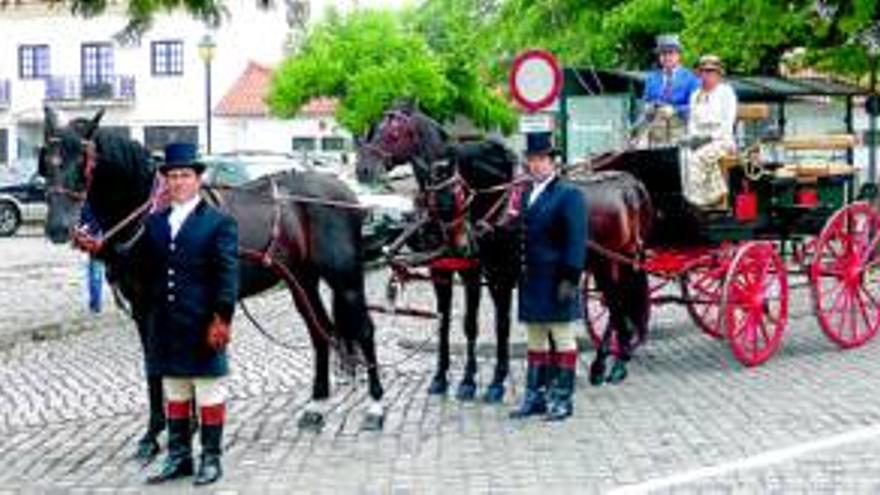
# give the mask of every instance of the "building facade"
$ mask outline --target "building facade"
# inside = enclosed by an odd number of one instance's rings
[[[306,112],[291,120],[274,119],[265,109],[260,115],[239,113],[240,106],[219,104],[228,99],[236,100],[237,85],[258,67],[265,79],[260,90],[265,93],[271,68],[280,64],[290,39],[290,20],[284,6],[262,11],[253,0],[230,0],[224,3],[230,15],[218,30],[210,30],[200,21],[183,12],[160,15],[138,43],[120,44],[114,39],[127,23],[122,4],[111,3],[105,14],[91,19],[73,17],[65,5],[47,6],[47,1],[23,0],[0,9],[0,118],[0,167],[35,167],[36,153],[43,140],[43,107],[52,106],[66,119],[92,115],[101,107],[106,111],[102,124],[140,141],[153,150],[160,150],[169,140],[195,141],[203,151],[207,148],[209,119],[211,123],[211,152],[258,148],[273,151],[290,151],[308,141],[320,151],[322,142],[334,147],[349,146],[350,137],[332,118],[333,105],[318,105],[325,113]],[[214,43],[209,91],[206,62],[200,55],[200,44],[207,34]]]

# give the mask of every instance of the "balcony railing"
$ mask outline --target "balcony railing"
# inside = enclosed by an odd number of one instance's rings
[[[99,100],[103,102],[134,103],[135,97],[135,76],[118,75],[102,78],[97,81],[86,80],[80,77],[72,76],[56,76],[47,78],[46,85],[45,100],[53,102],[82,102],[90,100]]]
[[[10,106],[11,100],[11,84],[9,80],[0,80],[0,108],[6,108]]]

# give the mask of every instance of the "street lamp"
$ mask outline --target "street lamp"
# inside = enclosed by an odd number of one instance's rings
[[[199,54],[205,65],[205,83],[206,105],[206,150],[207,154],[211,154],[211,104],[212,100],[211,95],[211,63],[215,53],[216,44],[210,34],[206,33],[202,38],[198,44]]]

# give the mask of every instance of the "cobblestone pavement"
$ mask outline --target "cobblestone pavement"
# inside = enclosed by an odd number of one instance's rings
[[[507,413],[521,393],[523,332],[516,328],[513,344],[516,356],[505,405],[495,406],[425,396],[435,357],[430,346],[420,346],[432,333],[429,321],[375,315],[386,394],[387,417],[383,433],[361,432],[359,426],[368,399],[363,381],[336,381],[328,422],[321,433],[302,432],[295,424],[308,399],[312,372],[311,355],[302,323],[282,291],[249,300],[249,308],[285,347],[271,343],[239,314],[231,350],[233,369],[224,481],[208,489],[194,491],[186,481],[152,489],[142,484],[147,473],[127,459],[146,419],[141,360],[133,327],[112,305],[98,318],[84,312],[83,259],[67,248],[50,246],[37,236],[0,239],[0,336],[21,335],[0,350],[0,493],[303,493],[520,493],[595,493],[631,488],[633,492],[688,493],[879,492],[880,484],[880,379],[880,341],[844,354],[828,342],[811,316],[806,291],[794,294],[792,321],[781,352],[759,369],[745,369],[733,360],[725,344],[701,335],[681,308],[663,307],[654,313],[651,341],[641,349],[625,385],[595,389],[586,384],[582,366],[575,417],[562,424],[507,420]],[[491,376],[491,315],[486,303],[480,375],[484,386]],[[369,275],[370,301],[381,300],[384,273]],[[415,304],[431,304],[431,292],[413,287],[407,294]],[[48,340],[33,341],[33,328],[60,327]],[[460,375],[461,361],[453,362],[453,386]]]

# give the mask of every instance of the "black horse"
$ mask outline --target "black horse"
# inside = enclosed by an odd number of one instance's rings
[[[461,242],[455,236],[456,229],[474,232],[476,239],[470,255],[479,262],[496,306],[497,359],[494,378],[487,392],[487,399],[497,401],[503,397],[503,383],[508,371],[508,348],[512,292],[520,273],[522,242],[521,224],[514,220],[523,183],[514,175],[517,163],[515,155],[501,143],[490,141],[454,145],[440,124],[408,105],[399,105],[387,111],[381,121],[369,131],[358,151],[357,173],[359,180],[366,182],[378,180],[389,170],[404,163],[411,163],[420,189],[421,204],[447,244],[457,248]],[[574,181],[586,198],[590,243],[603,249],[636,259],[641,255],[652,225],[653,211],[650,198],[642,183],[627,172],[610,171]],[[648,294],[647,275],[632,266],[594,252],[588,259],[588,270],[593,274],[610,310],[610,322],[591,368],[591,382],[600,385],[606,378],[605,362],[609,355],[612,332],[616,330],[620,349],[617,360],[608,379],[617,383],[626,376],[626,364],[631,354],[630,343],[634,334],[645,335],[648,323]],[[465,328],[468,344],[467,363],[458,396],[465,398],[473,395],[476,362],[474,354],[480,287],[479,269],[475,267],[462,272],[467,298]],[[429,391],[434,393],[445,392],[448,363],[448,333],[451,299],[450,274],[435,270],[433,275],[438,311],[441,315],[438,368]],[[470,201],[456,202],[463,188]],[[446,207],[437,197],[447,196]]]
[[[360,362],[367,366],[371,402],[363,426],[367,429],[381,429],[384,413],[381,401],[383,394],[375,353],[373,325],[366,308],[363,271],[362,210],[358,207],[356,197],[342,182],[325,174],[288,172],[259,179],[239,189],[221,190],[205,189],[204,196],[238,220],[240,252],[243,259],[240,271],[240,298],[254,295],[285,281],[298,308],[308,326],[315,357],[315,372],[311,403],[299,421],[300,428],[320,428],[324,421],[321,406],[329,396],[329,352],[337,341],[341,343],[335,348],[349,357],[360,351]],[[108,279],[128,300],[144,346],[149,329],[144,326],[145,302],[140,291],[140,271],[150,269],[141,265],[138,240],[147,208],[156,200],[159,181],[153,161],[141,144],[98,128],[101,111],[92,120],[79,120],[59,129],[53,110],[46,108],[45,144],[40,153],[40,174],[46,178],[49,193],[46,235],[54,243],[66,242],[78,222],[82,205],[87,201],[106,238],[100,254],[108,266]],[[145,438],[155,440],[162,410],[161,388],[150,383],[151,423]],[[323,280],[333,291],[332,320],[318,295],[319,280]]]
[[[473,142],[453,146],[448,143],[448,137],[439,125],[428,124],[427,117],[419,114],[405,120],[387,120],[372,129],[364,146],[360,147],[357,174],[362,182],[373,181],[376,172],[383,171],[386,157],[396,164],[411,161],[421,194],[418,201],[424,224],[406,243],[416,251],[434,253],[429,264],[439,315],[439,347],[437,369],[429,388],[429,394],[445,394],[448,388],[449,334],[454,274],[458,273],[463,282],[466,298],[464,329],[466,340],[466,365],[455,396],[461,400],[472,400],[476,395],[478,312],[484,275],[496,309],[495,328],[497,351],[493,377],[484,394],[486,402],[499,402],[503,399],[509,367],[509,342],[511,297],[519,275],[521,244],[519,229],[514,225],[498,225],[506,207],[505,200],[510,191],[504,188],[491,189],[513,179],[517,165],[517,157],[501,143],[491,141]]]

